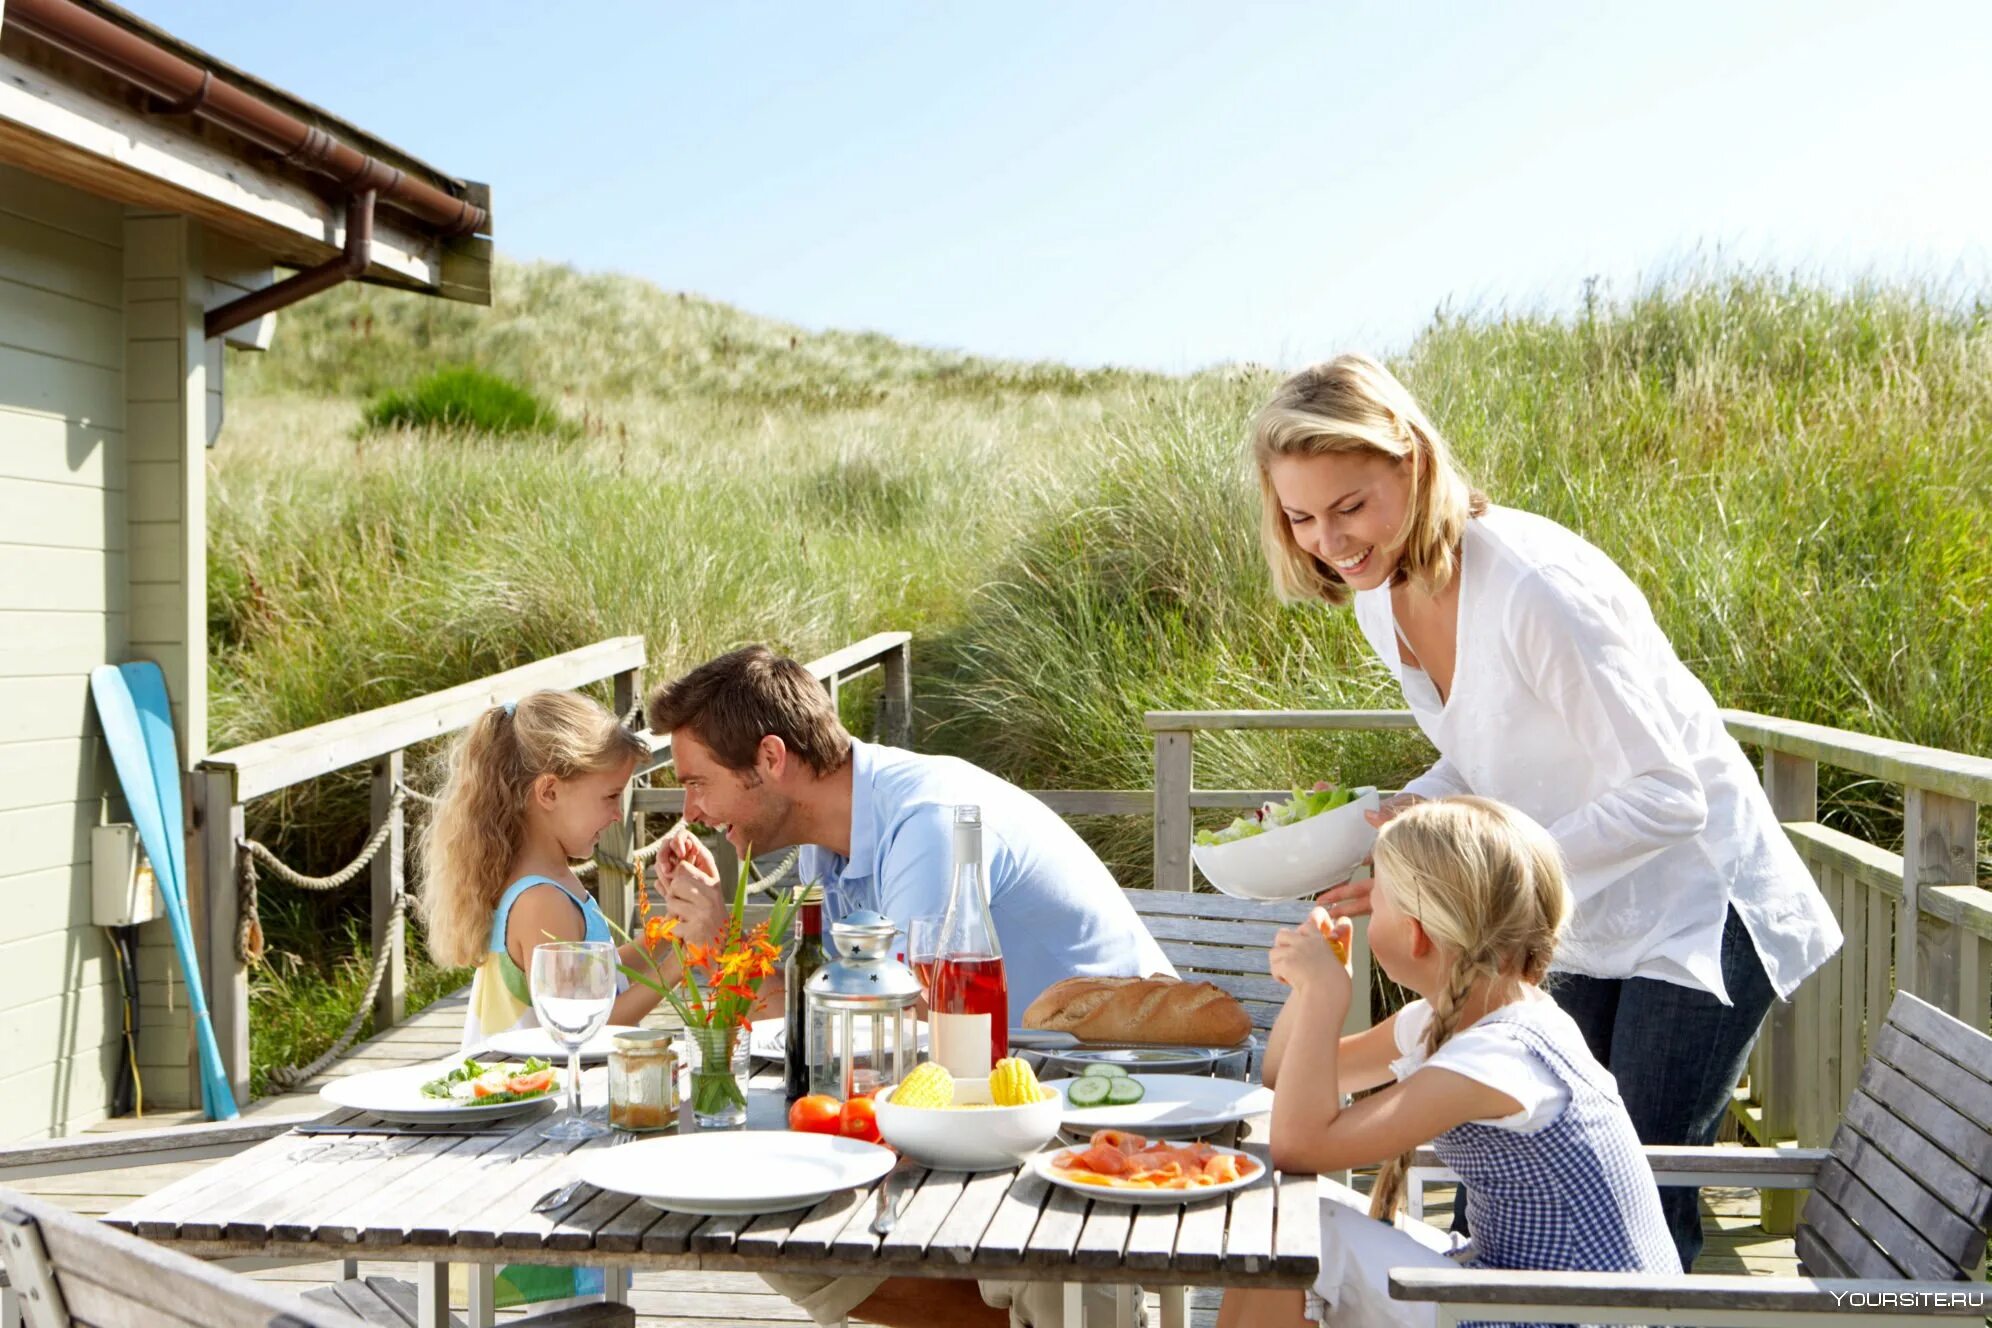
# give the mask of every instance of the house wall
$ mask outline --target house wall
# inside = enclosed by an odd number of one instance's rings
[[[219,392],[220,343],[207,344],[202,321],[206,295],[199,224],[181,215],[130,208],[124,212],[122,286],[125,326],[131,620],[126,658],[158,661],[172,703],[182,768],[189,768],[206,754],[205,452],[210,378]],[[138,1060],[148,1106],[199,1105],[187,1000],[169,930],[162,921],[142,928],[138,963],[141,995]],[[201,890],[189,880],[189,896],[198,902]]]
[[[128,572],[131,542],[126,424],[123,208],[11,168],[0,167],[0,1050],[0,1141],[63,1132],[106,1115],[117,1050],[119,985],[109,946],[90,920],[90,829],[104,818],[106,791],[114,787],[88,696],[88,672],[101,662],[126,658],[132,614]]]
[[[90,832],[99,822],[127,819],[87,692],[92,667],[140,658],[158,661],[167,681],[184,766],[200,760],[206,745],[205,451],[219,408],[221,346],[205,339],[201,316],[213,288],[204,270],[201,228],[185,217],[130,208],[0,165],[0,1141],[71,1132],[106,1116],[122,1047],[119,979],[108,942],[91,918]],[[140,928],[140,1073],[148,1109],[196,1104],[186,998],[164,921]]]

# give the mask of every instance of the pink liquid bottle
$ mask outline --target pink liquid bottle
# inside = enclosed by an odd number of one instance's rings
[[[1007,979],[989,903],[983,860],[982,828],[979,806],[957,806],[953,835],[954,879],[948,907],[941,930],[931,988],[932,1057],[957,1077],[986,1078],[995,1062],[1007,1056],[1008,1010]]]

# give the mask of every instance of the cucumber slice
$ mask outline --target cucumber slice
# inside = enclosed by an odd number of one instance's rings
[[[1107,1101],[1113,1082],[1104,1077],[1087,1075],[1072,1081],[1065,1090],[1070,1106],[1083,1108],[1101,1105]]]
[[[1126,1077],[1128,1073],[1126,1069],[1116,1064],[1101,1062],[1089,1063],[1082,1072],[1082,1077],[1095,1077],[1113,1079]]]
[[[1109,1105],[1128,1105],[1140,1102],[1145,1094],[1145,1088],[1138,1080],[1124,1076],[1108,1080],[1109,1090],[1107,1100]]]

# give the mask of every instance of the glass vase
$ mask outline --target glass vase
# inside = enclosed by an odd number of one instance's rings
[[[749,1069],[749,1041],[745,1024],[735,1023],[705,1027],[686,1028],[690,1077],[689,1095],[697,1127],[704,1129],[740,1128],[746,1122]]]

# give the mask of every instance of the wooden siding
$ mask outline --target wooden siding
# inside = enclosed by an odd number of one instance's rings
[[[118,981],[103,936],[90,923],[89,830],[103,818],[109,775],[86,691],[89,669],[126,655],[130,615],[125,417],[124,217],[122,207],[11,168],[0,167],[0,974],[0,1040],[9,1061],[0,1079],[0,1140],[75,1130],[105,1116],[116,1047]]]
[[[203,265],[204,236],[199,224],[181,215],[132,209],[125,214],[122,288],[127,361],[124,387],[128,470],[129,657],[155,660],[162,668],[173,705],[183,767],[191,768],[206,752],[205,448],[219,384],[220,346],[204,337],[203,315],[209,293]],[[139,1065],[149,1107],[193,1105],[198,1082],[188,1071],[193,1046],[186,1000],[167,928],[161,922],[141,928]],[[190,897],[200,898],[199,886],[190,881]]]

